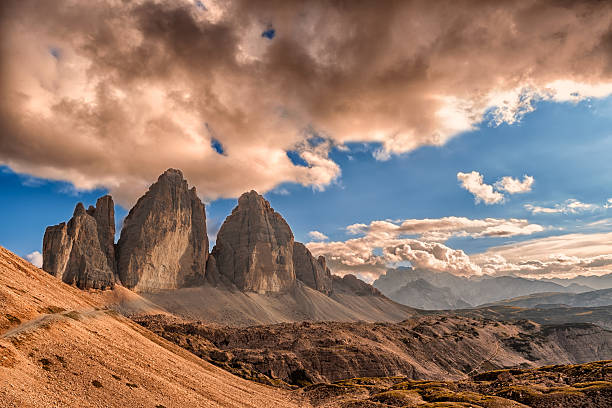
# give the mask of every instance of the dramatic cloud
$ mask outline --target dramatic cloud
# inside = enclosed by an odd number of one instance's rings
[[[484,202],[486,205],[501,203],[504,199],[504,194],[494,191],[493,186],[487,184],[483,182],[483,176],[479,173],[475,171],[468,173],[463,173],[461,172],[457,173],[457,178],[461,183],[462,187],[474,195],[476,203]]]
[[[318,231],[310,231],[308,234],[313,240],[318,241],[324,241],[330,239],[326,235]]]
[[[314,256],[322,255],[326,257],[328,264],[335,274],[342,275],[349,273],[356,274],[365,279],[371,281],[385,272],[388,267],[396,265],[402,262],[410,262],[414,267],[425,268],[436,271],[444,271],[467,276],[481,273],[480,267],[470,261],[469,256],[462,251],[450,248],[440,243],[420,241],[413,239],[386,239],[374,236],[367,236],[340,242],[311,242],[306,245]]]
[[[529,224],[526,220],[489,218],[480,220],[461,217],[446,217],[438,219],[410,219],[401,221],[374,221],[369,224],[354,224],[345,228],[349,234],[364,236],[340,242],[311,242],[306,245],[316,256],[323,255],[327,258],[329,264],[335,274],[355,273],[367,279],[372,279],[385,272],[386,268],[406,261],[414,266],[437,271],[444,271],[460,275],[472,275],[481,273],[480,267],[472,262],[463,251],[450,248],[441,242],[454,236],[479,238],[484,237],[506,237],[531,234],[543,231],[543,227],[536,224]]]
[[[529,192],[532,190],[532,186],[534,182],[534,178],[530,176],[525,175],[522,181],[508,176],[504,177],[500,180],[495,183],[495,187],[499,190],[505,191],[510,194],[517,194]]]
[[[572,277],[580,274],[585,275],[612,273],[612,233],[597,233],[595,234],[569,234],[532,240],[515,244],[490,248],[486,252],[471,256],[471,261],[480,266],[485,274],[503,275],[512,274],[535,278]]]
[[[574,199],[570,199],[561,204],[555,204],[554,207],[546,207],[538,206],[530,204],[525,204],[524,208],[531,212],[533,214],[552,214],[559,213],[570,214],[568,213],[574,214],[587,211],[593,211],[602,208],[598,205],[594,204],[584,203]],[[608,208],[609,200],[608,203],[604,205],[603,208]]]
[[[380,143],[377,158],[382,159],[426,145],[439,145],[480,123],[513,123],[534,109],[535,100],[573,101],[588,97],[602,97],[612,93],[612,5],[608,2],[524,1],[520,2],[396,1],[313,2],[283,1],[207,1],[204,8],[188,0],[165,1],[69,0],[46,1],[4,0],[0,6],[0,162],[16,171],[44,178],[68,180],[78,188],[107,187],[124,206],[131,203],[166,167],[180,167],[205,198],[234,197],[251,188],[266,192],[287,181],[323,189],[341,175],[341,170],[329,155],[330,149],[352,141]],[[483,193],[487,201],[500,202],[499,195]]]
[[[43,259],[42,255],[39,251],[35,251],[31,253],[26,255],[25,258],[36,267],[41,268],[43,263]]]

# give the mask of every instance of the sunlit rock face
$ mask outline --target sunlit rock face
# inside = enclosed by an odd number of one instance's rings
[[[165,289],[172,289],[201,284],[204,280],[206,264],[208,256],[208,240],[206,228],[206,218],[204,205],[198,197],[195,188],[190,189],[180,170],[170,169],[161,175],[130,211],[124,222],[120,239],[117,245],[118,273],[123,285],[134,290],[143,292]]]
[[[254,190],[243,194],[239,199],[237,206],[227,218],[219,231],[212,254],[215,260],[216,273],[223,279],[232,283],[239,289],[244,291],[267,292],[279,292],[289,289],[295,285],[296,278],[294,270],[293,257],[294,239],[291,229],[282,216],[273,210],[268,202]]]
[[[115,283],[114,250],[113,240],[115,228],[114,219],[114,205],[111,196],[106,196],[99,199],[96,207],[91,207],[87,212],[82,203],[78,203],[69,222],[51,226],[46,229],[43,241],[43,269],[66,283],[75,285],[83,289],[103,289],[112,287]]]

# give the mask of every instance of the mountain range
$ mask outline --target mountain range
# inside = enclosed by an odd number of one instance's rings
[[[218,232],[215,245],[209,254],[205,206],[198,197],[195,189],[189,187],[180,170],[167,169],[137,202],[124,220],[119,240],[115,243],[114,201],[107,194],[86,210],[79,202],[70,221],[46,228],[43,241],[43,269],[64,282],[83,289],[113,289],[112,294],[100,295],[112,299],[117,308],[132,314],[148,312],[152,305],[187,318],[232,325],[250,325],[304,320],[377,321],[399,321],[414,314],[414,310],[390,300],[373,287],[352,275],[333,276],[324,257],[315,258],[303,244],[295,241],[291,229],[283,217],[272,208],[267,200],[254,191],[244,193]],[[124,291],[120,287],[139,294],[137,298]]]
[[[390,269],[373,282],[373,286],[391,299],[399,303],[413,307],[432,310],[439,309],[456,309],[476,306],[496,302],[507,299],[539,293],[579,293],[593,291],[591,287],[575,282],[568,282],[568,287],[551,281],[529,279],[511,276],[498,276],[466,277],[458,276],[445,272],[435,272],[423,269],[416,269],[408,267],[401,267],[394,269]]]

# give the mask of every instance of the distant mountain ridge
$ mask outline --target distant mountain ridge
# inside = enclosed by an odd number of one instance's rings
[[[385,295],[398,302],[413,307],[428,309],[453,309],[471,307],[535,293],[551,292],[574,293],[592,291],[592,288],[573,282],[567,287],[553,282],[538,280],[531,280],[523,278],[510,276],[490,277],[489,276],[468,278],[454,275],[446,272],[434,272],[422,269],[415,269],[407,267],[402,267],[394,269],[389,269],[386,274],[381,276],[373,282],[373,286],[378,289]]]
[[[508,299],[493,303],[482,305],[483,307],[488,306],[495,305],[514,306],[530,308],[536,307],[559,306],[582,307],[595,307],[612,305],[612,289],[603,289],[592,291],[575,294],[573,293],[560,293],[556,292],[548,293],[539,293]]]

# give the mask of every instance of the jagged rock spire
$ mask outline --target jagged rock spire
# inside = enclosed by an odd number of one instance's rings
[[[296,279],[293,263],[293,250],[294,238],[290,228],[282,216],[273,210],[268,201],[253,190],[242,195],[238,200],[238,204],[224,222],[217,235],[216,244],[211,254],[213,258],[209,264],[214,265],[215,269],[210,271],[211,274],[218,274],[220,278],[230,281],[240,290],[262,292],[277,292],[291,288],[295,283]]]
[[[67,283],[75,285],[83,289],[93,288],[102,290],[115,284],[113,238],[109,245],[107,237],[113,237],[115,229],[114,218],[114,205],[111,196],[106,196],[99,199],[96,207],[91,207],[88,213],[81,202],[76,205],[73,216],[69,222],[51,226],[46,229],[43,241],[43,269]],[[103,215],[113,214],[111,218]]]
[[[198,197],[195,188],[189,189],[181,171],[176,169],[167,169],[138,201],[126,217],[117,247],[118,271],[121,281],[126,287],[139,291],[152,291],[162,289],[171,289],[196,285],[203,282],[208,254],[208,239],[206,229],[206,218],[204,205]]]

